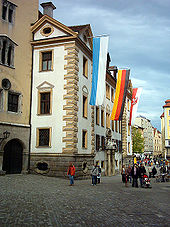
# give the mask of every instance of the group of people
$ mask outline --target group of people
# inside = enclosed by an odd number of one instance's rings
[[[100,167],[96,162],[93,166],[92,171],[91,169],[92,183],[93,186],[99,184],[101,180],[101,169]],[[70,162],[67,173],[68,177],[69,175],[70,182],[70,186],[73,186],[74,184],[75,168],[75,166]]]
[[[138,187],[138,177],[140,181],[140,185],[142,188],[143,184],[143,177],[146,172],[146,170],[144,166],[142,165],[144,164],[140,164],[140,166],[137,165],[137,163],[133,165],[133,166],[132,168],[129,164],[128,168],[125,168],[125,165],[123,165],[121,175],[122,173],[122,182],[126,184],[124,185],[127,186],[127,182],[128,182],[132,183],[132,187]]]

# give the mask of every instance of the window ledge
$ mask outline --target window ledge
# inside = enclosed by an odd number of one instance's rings
[[[22,113],[20,112],[7,111],[7,113],[12,114],[18,115]]]
[[[55,70],[39,70],[40,74],[42,72],[53,72]]]
[[[2,63],[0,63],[0,65],[13,69],[15,69],[15,67],[14,66],[10,66]]]
[[[36,148],[51,148],[53,146],[36,146]]]
[[[37,114],[37,116],[51,116],[52,114],[53,113],[50,113],[46,114]]]

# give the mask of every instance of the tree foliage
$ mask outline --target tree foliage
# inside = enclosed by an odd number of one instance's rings
[[[143,153],[144,149],[144,139],[141,133],[137,128],[133,127],[132,130],[132,135],[133,149],[133,153]]]

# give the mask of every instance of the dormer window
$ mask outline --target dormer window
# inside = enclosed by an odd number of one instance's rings
[[[3,0],[2,3],[2,19],[10,23],[13,23],[14,21],[14,14],[16,6],[16,5],[6,0]]]
[[[4,35],[0,36],[0,64],[11,67],[14,67],[14,49],[17,44],[13,42],[10,38]]]

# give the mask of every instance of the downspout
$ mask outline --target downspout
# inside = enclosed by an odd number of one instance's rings
[[[30,99],[30,112],[29,121],[30,129],[29,142],[29,146],[28,161],[28,173],[30,173],[30,161],[31,147],[31,129],[32,131],[31,122],[31,118],[32,108],[31,110],[32,104],[32,94],[33,80],[33,60],[34,54],[33,45],[32,48],[32,56],[31,71],[31,84]],[[34,41],[34,37],[33,35],[33,39]]]

